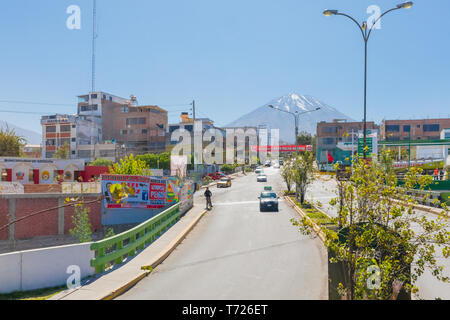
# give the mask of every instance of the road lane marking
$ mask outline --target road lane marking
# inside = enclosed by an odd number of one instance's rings
[[[214,206],[229,206],[233,205],[250,204],[258,204],[261,202],[259,201],[241,201],[239,202],[227,202],[217,203],[213,203]],[[279,199],[278,202],[284,202],[284,200],[283,199]]]

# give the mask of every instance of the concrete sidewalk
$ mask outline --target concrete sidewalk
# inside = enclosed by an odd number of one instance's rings
[[[196,201],[193,208],[178,222],[153,243],[128,261],[121,265],[115,267],[109,271],[84,281],[81,288],[64,291],[51,298],[50,300],[93,300],[112,299],[128,289],[140,280],[150,274],[150,271],[142,270],[143,266],[155,268],[159,264],[167,258],[170,254],[185,237],[207,211],[203,207],[203,202]]]
[[[138,254],[129,260],[107,272],[83,281],[81,288],[64,291],[54,296],[50,300],[108,300],[113,299],[127,290],[151,273],[149,270],[142,270],[142,267],[149,267],[154,268],[165,260],[176,248],[207,212],[204,207],[204,199],[198,196],[201,191],[198,191],[194,196],[194,207],[178,222],[153,243]],[[243,174],[232,174],[235,179]]]

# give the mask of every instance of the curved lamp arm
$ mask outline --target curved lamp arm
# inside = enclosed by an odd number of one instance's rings
[[[376,19],[373,24],[369,31],[367,36],[367,40],[369,39],[370,35],[372,32],[378,21],[380,21],[382,17],[391,12],[397,10],[401,9],[401,7],[395,7],[397,8],[393,8],[385,12]]]
[[[364,30],[358,21],[352,17],[344,13],[342,13],[338,12],[337,14],[336,12],[336,15],[340,15],[346,17],[350,19],[357,25],[361,32],[364,39],[365,40],[366,40],[366,36]]]

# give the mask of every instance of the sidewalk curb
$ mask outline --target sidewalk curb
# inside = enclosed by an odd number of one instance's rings
[[[292,204],[294,210],[302,217],[307,219],[313,226],[313,228],[315,232],[322,242],[325,243],[326,241],[326,237],[319,225],[318,225],[307,216],[293,201],[289,196],[284,196],[285,199],[291,204]]]
[[[196,219],[173,240],[159,256],[157,259],[146,266],[142,266],[141,268],[150,268],[154,269],[166,259],[177,247],[186,237],[194,228],[201,219],[208,211],[204,210]],[[143,279],[150,275],[152,271],[145,271],[137,277],[131,280],[123,286],[111,292],[99,300],[112,300],[125,292],[134,286]]]

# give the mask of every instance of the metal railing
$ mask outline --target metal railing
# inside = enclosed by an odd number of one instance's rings
[[[95,273],[103,273],[109,265],[122,264],[125,258],[135,256],[138,250],[142,250],[148,245],[152,243],[179,220],[181,216],[180,202],[136,227],[125,232],[107,239],[96,242],[91,245],[91,250],[95,251],[95,258],[91,260],[91,266],[95,268]]]

